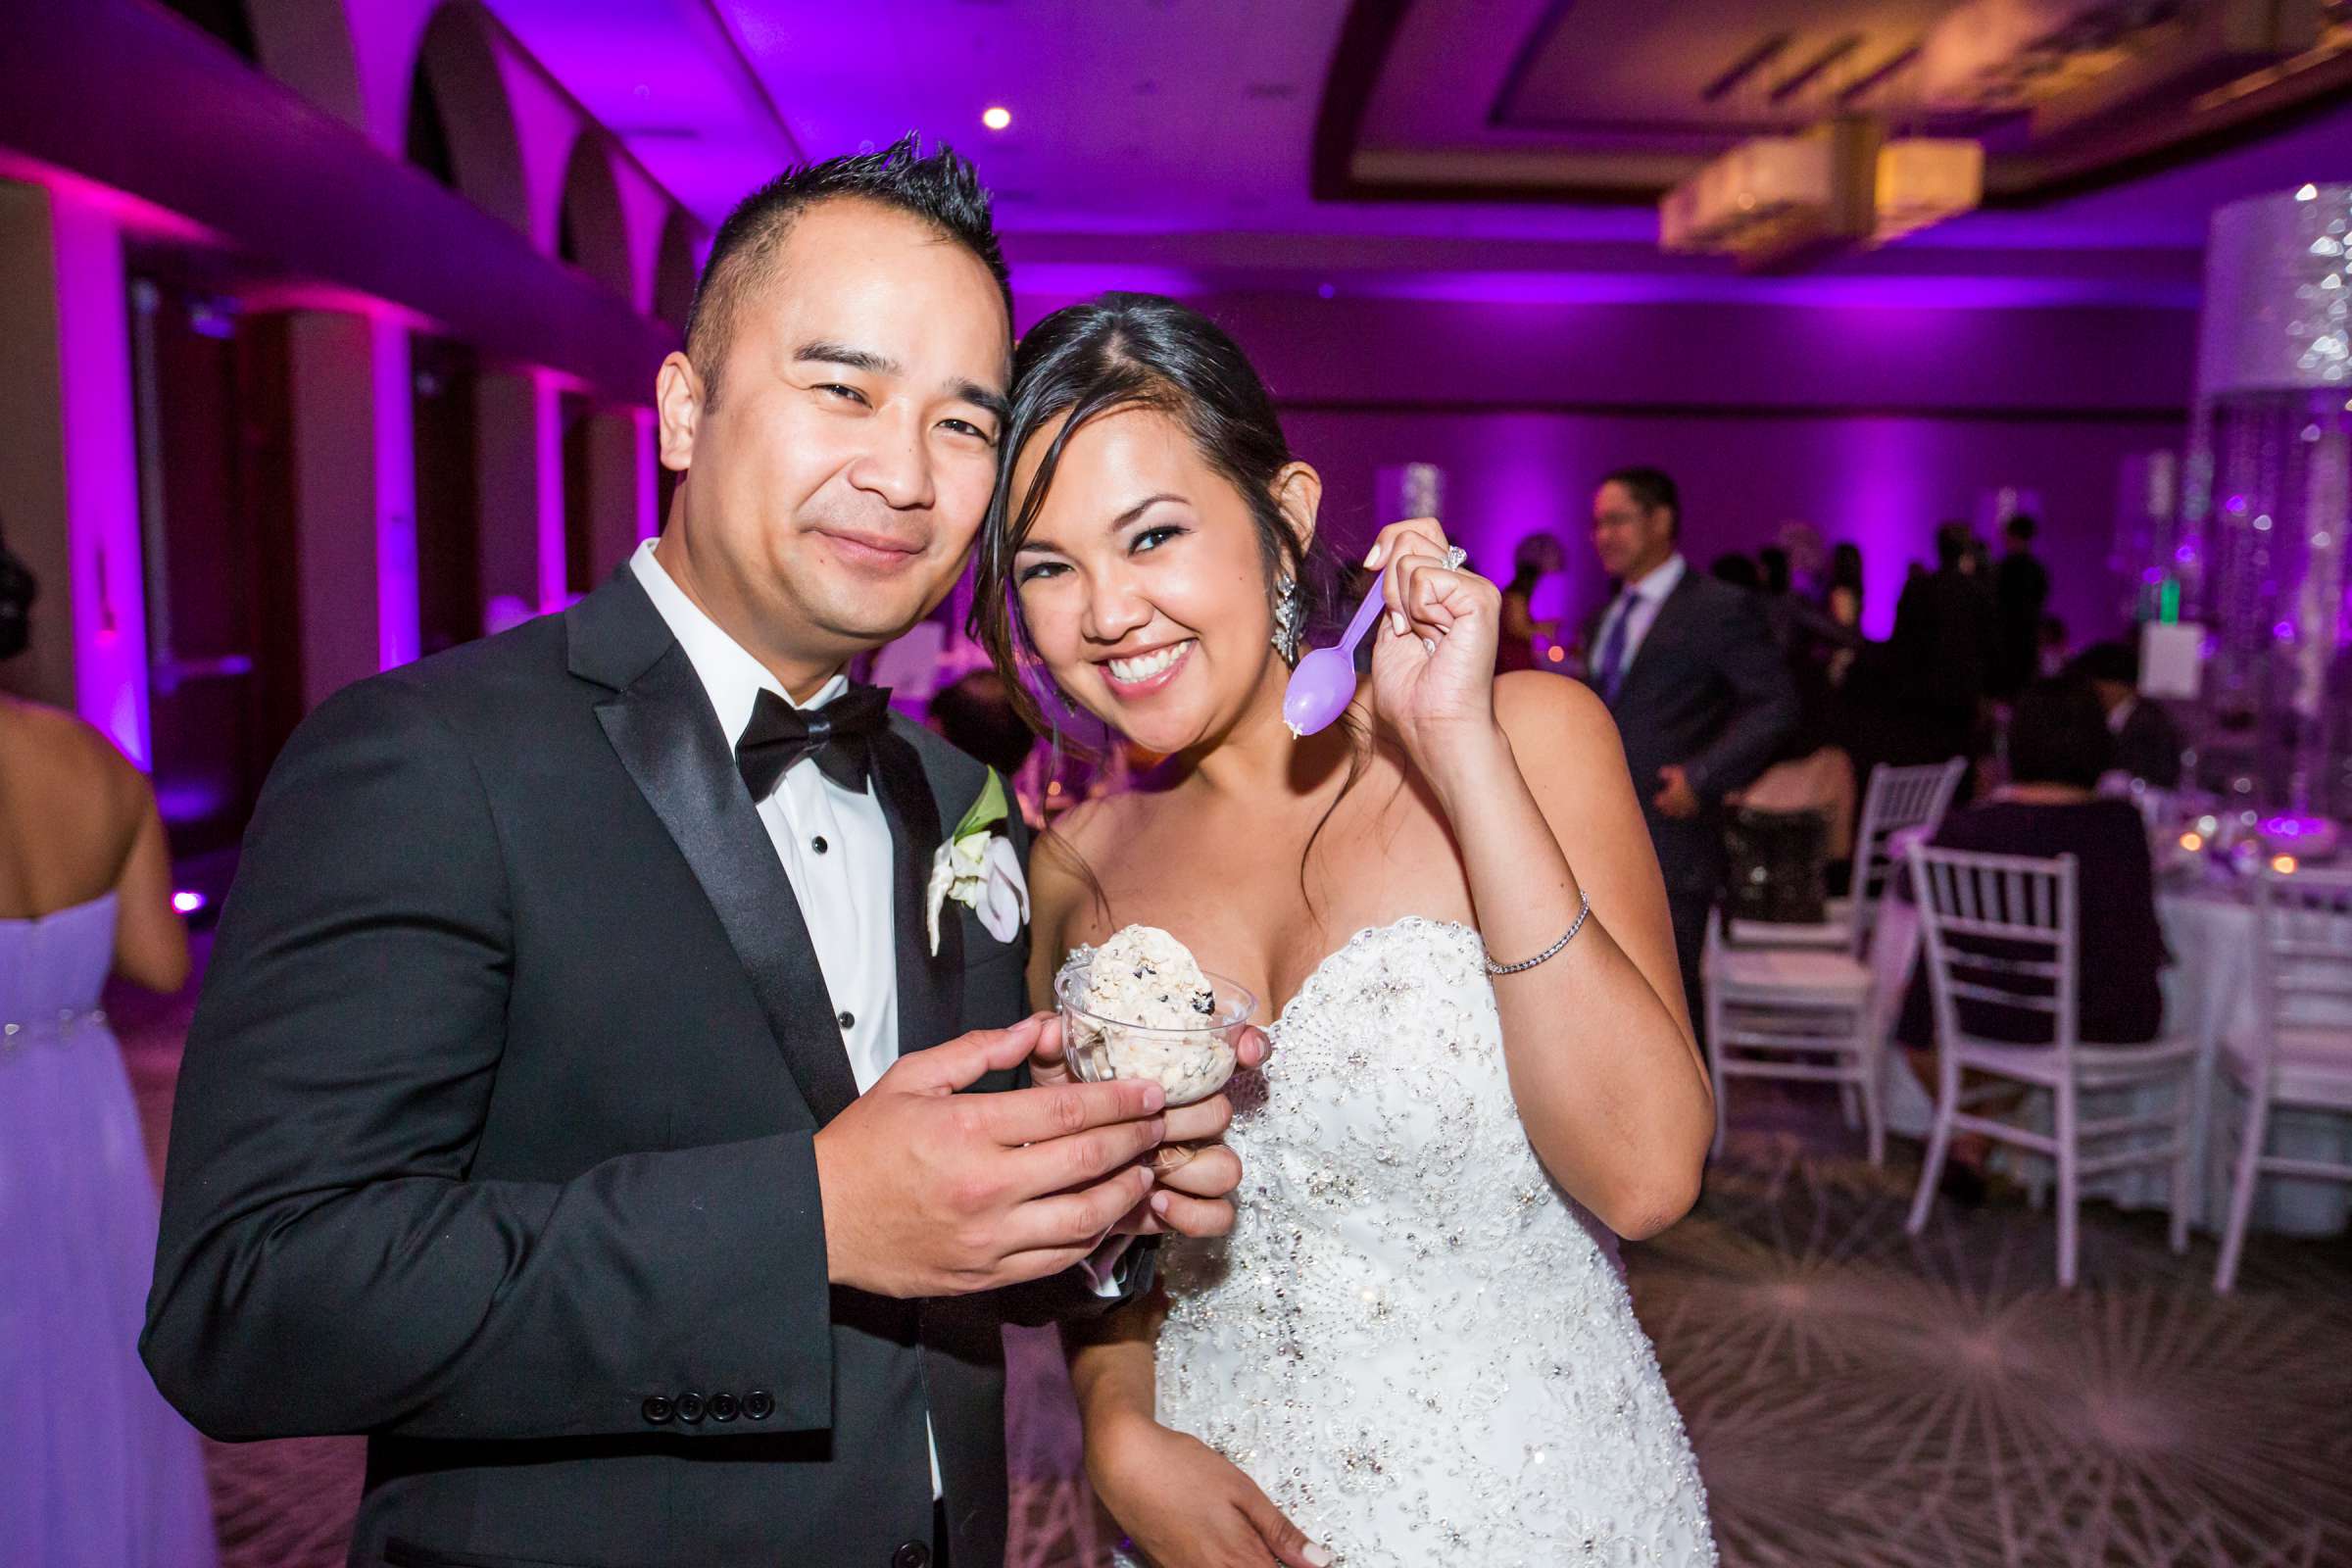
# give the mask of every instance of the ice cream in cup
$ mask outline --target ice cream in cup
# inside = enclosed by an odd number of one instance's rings
[[[1232,981],[1203,971],[1181,942],[1155,927],[1131,924],[1098,946],[1073,949],[1056,975],[1054,990],[1064,1027],[1064,1050],[1074,1074],[1082,1080],[1144,1079],[1159,1083],[1171,1106],[1191,1103],[1217,1093],[1233,1075],[1240,1034],[1257,1005],[1254,995]]]

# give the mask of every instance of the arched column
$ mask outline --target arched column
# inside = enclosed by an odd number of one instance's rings
[[[245,0],[245,9],[264,70],[356,129],[369,130],[368,114],[348,12],[341,0]]]
[[[610,156],[599,133],[585,129],[575,138],[567,166],[559,219],[558,255],[632,304],[638,306],[637,270],[632,260],[627,223]]]
[[[292,499],[304,707],[312,708],[351,681],[415,660],[418,644],[411,334],[408,322],[391,310],[293,310],[285,314],[287,368],[292,397]]]
[[[535,612],[560,606],[564,596],[566,575],[561,378],[534,366],[484,367],[475,389],[482,597],[485,608],[518,604]]]
[[[673,211],[662,230],[654,264],[651,314],[670,326],[683,339],[698,275],[693,225],[682,212]]]
[[[5,671],[11,686],[37,700],[75,710],[104,730],[142,767],[149,761],[149,693],[136,447],[122,235],[109,212],[73,191],[0,180],[0,422],[10,433],[0,444],[0,516],[9,544],[41,579],[29,651]]]
[[[500,46],[480,17],[467,5],[452,3],[435,13],[424,31],[414,64],[431,95],[446,135],[458,190],[521,234],[534,235],[533,206],[516,114],[499,55]],[[401,124],[405,151],[408,101],[404,96]]]

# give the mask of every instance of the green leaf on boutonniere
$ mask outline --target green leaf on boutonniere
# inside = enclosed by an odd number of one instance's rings
[[[1005,819],[1008,813],[1006,795],[1002,781],[995,769],[990,768],[982,791],[951,835],[951,841],[958,841],[986,830]]]

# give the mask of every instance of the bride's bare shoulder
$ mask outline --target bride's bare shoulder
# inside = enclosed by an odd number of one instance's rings
[[[1540,770],[1597,784],[1625,771],[1622,745],[1613,717],[1598,697],[1584,682],[1541,671],[1514,671],[1497,676],[1493,690],[1495,715],[1524,770]]]

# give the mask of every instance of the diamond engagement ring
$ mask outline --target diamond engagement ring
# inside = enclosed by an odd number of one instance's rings
[[[1468,559],[1467,550],[1458,546],[1452,546],[1447,549],[1443,559],[1444,567],[1450,570],[1459,570]]]

